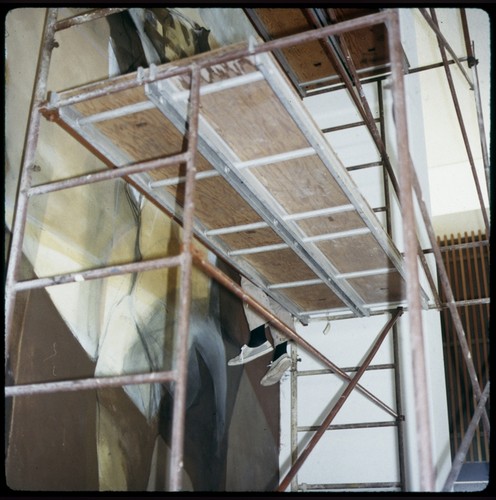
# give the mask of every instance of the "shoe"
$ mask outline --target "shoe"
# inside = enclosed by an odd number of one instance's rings
[[[273,385],[280,381],[283,375],[291,366],[291,360],[290,356],[286,353],[281,356],[270,364],[270,368],[266,374],[261,380],[261,385],[266,386]]]
[[[259,346],[255,347],[250,347],[246,344],[241,347],[241,351],[239,355],[233,358],[228,361],[228,365],[231,366],[245,364],[266,354],[273,350],[273,347],[268,340]]]

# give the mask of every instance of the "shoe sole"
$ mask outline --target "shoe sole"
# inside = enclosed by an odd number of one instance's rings
[[[243,359],[235,360],[235,358],[228,361],[228,366],[235,366],[245,364],[254,360],[272,351],[274,347],[270,346],[256,354],[252,355],[248,357],[244,357]]]
[[[270,374],[270,368],[268,373],[263,377],[260,383],[264,386],[268,386],[273,385],[280,381],[285,372],[291,367],[291,358],[284,358],[273,370]]]

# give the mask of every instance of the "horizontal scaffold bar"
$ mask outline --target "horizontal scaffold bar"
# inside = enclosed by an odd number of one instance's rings
[[[88,270],[29,280],[21,281],[17,282],[14,286],[16,292],[24,290],[43,288],[48,286],[79,282],[115,276],[130,273],[148,271],[162,268],[180,266],[184,261],[183,253],[175,256],[123,264],[119,264]]]
[[[95,377],[85,379],[67,380],[43,383],[25,384],[5,387],[5,397],[21,396],[46,393],[65,392],[70,392],[82,390],[98,389],[108,387],[121,387],[127,385],[133,385],[147,383],[161,383],[176,380],[176,372],[172,371],[163,371],[150,373]]]

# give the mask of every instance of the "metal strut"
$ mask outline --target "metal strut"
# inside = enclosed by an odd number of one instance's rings
[[[277,491],[282,492],[286,490],[291,480],[303,464],[310,453],[324,434],[326,430],[346,401],[364,373],[382,344],[387,335],[401,315],[404,313],[400,307],[384,327],[365,359],[361,367],[344,390],[340,397],[314,435],[306,447],[302,452],[278,487]]]

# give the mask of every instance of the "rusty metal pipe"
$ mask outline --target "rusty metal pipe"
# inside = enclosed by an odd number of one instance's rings
[[[407,297],[409,313],[409,325],[412,355],[412,364],[414,379],[416,421],[418,440],[418,457],[420,469],[420,487],[422,491],[433,491],[435,487],[435,481],[431,447],[432,441],[430,424],[429,403],[426,365],[420,296],[421,290],[419,280],[417,261],[418,251],[412,189],[412,179],[414,171],[409,152],[408,131],[406,117],[406,98],[403,75],[402,54],[399,23],[399,15],[396,10],[387,23],[388,31],[388,39],[392,68],[392,78],[397,136],[398,158],[401,172],[400,179],[400,189],[401,209],[403,217],[403,237],[405,249],[405,258],[407,270]]]
[[[200,92],[200,67],[194,64],[191,69],[191,75],[190,98],[188,114],[188,147],[189,157],[186,170],[182,249],[183,263],[181,267],[180,288],[180,304],[178,329],[176,333],[174,358],[178,374],[178,378],[174,390],[174,395],[171,443],[171,454],[169,482],[169,491],[180,491],[182,486],[185,421],[188,366],[188,345],[190,318],[192,265],[194,200],[198,136]]]
[[[298,377],[305,376],[310,376],[320,374],[332,374],[335,372],[330,369],[315,369],[311,370],[299,370],[297,374]],[[368,368],[369,371],[382,370],[395,369],[395,364],[391,363],[380,364],[370,365]],[[352,367],[342,367],[341,369],[346,372],[355,372],[359,370],[360,366],[354,366]]]
[[[366,27],[372,24],[385,22],[388,16],[386,11],[341,22],[343,23],[280,38],[251,47],[246,45],[241,48],[223,50],[218,53],[204,53],[195,57],[195,63],[202,68],[231,61],[237,59],[246,58],[261,53],[272,51],[315,40],[332,35]],[[103,84],[99,82],[80,87],[77,95],[52,103],[46,103],[45,107],[48,111],[60,107],[74,104],[105,95],[125,90],[167,78],[186,74],[190,71],[188,63],[177,61],[172,65],[144,69],[141,75],[131,78],[127,75],[113,78],[108,80]]]
[[[433,17],[429,16],[426,8],[419,8],[420,13],[421,13],[429,25],[435,33],[438,39],[440,45],[448,51],[463,75],[469,84],[470,90],[473,90],[473,84],[469,77],[466,73],[459,59],[443,35]],[[431,9],[431,13],[434,11]]]
[[[378,482],[348,483],[332,483],[328,484],[324,483],[309,484],[303,483],[300,486],[302,491],[309,492],[307,491],[324,490],[350,490],[373,489],[387,490],[389,493],[391,488],[401,488],[401,482]]]
[[[100,268],[58,275],[56,276],[23,281],[18,282],[13,286],[16,291],[30,290],[54,285],[58,285],[75,282],[82,282],[89,280],[104,278],[137,272],[149,271],[169,267],[173,267],[181,265],[183,261],[182,254],[174,256],[129,263],[112,265]]]
[[[436,261],[440,282],[446,298],[446,303],[450,311],[453,322],[471,381],[476,400],[480,399],[482,392],[477,376],[461,319],[457,310],[453,293],[445,267],[434,230],[431,223],[428,210],[423,199],[421,187],[415,169],[411,168],[411,180],[420,210]],[[485,434],[489,439],[490,429],[490,425],[489,418],[485,410],[482,416]],[[407,159],[411,165],[411,158]]]
[[[132,385],[148,383],[162,383],[175,380],[175,371],[161,371],[157,372],[136,374],[99,377],[94,377],[85,379],[67,380],[43,383],[25,384],[5,387],[5,397],[11,397],[60,392],[73,392],[83,390],[99,389],[109,387],[121,387],[127,385]]]
[[[382,162],[382,180],[384,192],[384,198],[386,217],[386,232],[393,240],[391,214],[391,201],[389,181],[386,167]],[[379,114],[380,136],[382,140],[386,137],[384,108],[383,93],[382,82],[378,81],[377,84],[378,106],[379,110]],[[385,153],[387,153],[385,142],[383,140]]]
[[[341,84],[334,84],[324,88],[319,88],[307,92],[306,96],[312,96],[317,95],[328,92],[331,90],[333,91],[345,89],[347,85]],[[443,67],[443,63],[441,62],[439,63],[435,63],[414,68],[408,68],[407,74],[411,74],[428,70]],[[376,77],[362,78],[361,81],[368,84],[381,82],[389,78],[389,72],[388,74],[377,76]],[[454,60],[449,60],[447,64],[455,64]],[[467,58],[460,58],[459,61],[465,61]]]
[[[403,407],[401,391],[401,372],[399,368],[400,363],[398,329],[397,324],[394,324],[392,333],[393,339],[394,381],[396,409],[401,417],[403,414]],[[397,433],[398,445],[399,483],[401,491],[405,491],[406,478],[404,444],[404,428],[403,423],[404,419],[398,419],[396,429]],[[393,237],[392,231],[391,210],[391,198],[387,170],[383,166],[383,174],[384,196],[386,208],[386,229],[389,235]],[[384,117],[383,87],[381,81],[377,82],[380,123],[380,133],[382,139],[386,136]],[[385,151],[387,145],[384,143]]]
[[[344,51],[348,65],[347,65],[353,77],[353,81],[357,89],[365,116],[366,123],[374,141],[383,159],[385,168],[388,173],[399,201],[401,197],[399,193],[400,190],[391,164],[387,152],[383,137],[374,124],[374,118],[366,97],[358,74],[352,59],[351,54],[344,39],[341,39],[341,45]],[[418,236],[416,236],[417,246],[417,253],[429,284],[435,303],[439,309],[441,301],[438,293],[436,285],[426,259],[422,251],[422,248]],[[379,98],[381,105],[382,97]],[[378,95],[381,96],[381,91]]]
[[[195,249],[193,249],[193,257],[195,264],[199,266],[207,274],[216,280],[242,300],[288,338],[292,340],[302,347],[325,365],[330,367],[333,371],[347,381],[351,381],[353,378],[332,362],[305,340],[273,314],[259,303],[232,280],[220,270],[210,263]],[[357,389],[369,399],[396,418],[399,416],[397,413],[362,386],[358,384]]]
[[[69,28],[73,26],[78,25],[117,13],[128,10],[127,8],[104,8],[100,9],[93,9],[87,12],[74,16],[57,21],[55,28],[56,31],[60,31]]]
[[[301,467],[310,453],[314,448],[346,401],[349,396],[356,386],[382,344],[386,336],[399,318],[404,313],[400,307],[383,328],[378,338],[367,355],[362,365],[351,381],[344,390],[339,399],[333,407],[308,444],[299,456],[277,489],[280,492],[284,492],[288,486],[291,480]]]
[[[449,87],[456,113],[460,129],[470,165],[479,202],[486,229],[486,235],[490,233],[490,226],[488,216],[484,202],[476,168],[464,122],[457,95],[454,85],[450,69],[447,63],[447,58],[443,44],[439,40],[439,47],[442,58]],[[438,27],[436,14],[434,9],[431,9],[432,20],[435,26]]]
[[[396,195],[401,204],[400,188],[386,150],[384,142],[376,125],[376,121],[373,115],[363,89],[362,85],[346,43],[344,39],[340,38],[340,44],[347,62],[346,68],[337,55],[334,47],[326,39],[325,49],[343,80],[348,91],[358,111],[362,117],[381,156],[385,168],[387,172]],[[431,290],[436,305],[440,308],[440,300],[434,280],[426,259],[422,252],[423,251],[417,237],[417,253],[423,268]],[[319,21],[312,9],[306,9],[307,16],[315,25],[319,25]],[[332,9],[329,9],[330,18],[335,18]],[[348,70],[353,78],[353,82],[348,74]]]
[[[394,386],[396,402],[396,407],[399,414],[403,416],[403,404],[401,394],[401,389],[402,385],[401,380],[401,372],[398,365],[399,365],[400,355],[399,334],[397,324],[393,325],[393,353],[394,359],[397,365],[394,371],[394,380],[395,386]],[[406,491],[406,475],[405,452],[405,441],[403,419],[398,424],[397,428],[398,448],[399,477],[401,486],[401,491]]]
[[[440,252],[446,252],[455,249],[461,249],[474,248],[486,246],[489,246],[489,239],[481,239],[481,240],[463,243],[459,243],[447,245],[440,246]],[[425,249],[423,253],[431,253],[434,251],[431,249]]]
[[[395,427],[399,426],[400,420],[396,420],[392,421],[386,421],[354,423],[346,424],[340,424],[330,425],[325,429],[328,431],[342,430],[353,429],[374,428]],[[320,426],[316,425],[314,426],[299,426],[298,429],[299,432],[311,432],[319,430]]]
[[[393,169],[388,156],[385,144],[381,135],[375,126],[373,115],[367,100],[349,50],[345,41],[341,38],[341,44],[345,54],[346,59],[348,63],[348,67],[353,77],[353,81],[357,89],[360,99],[368,128],[384,162],[385,167],[387,171],[396,194],[401,203],[400,189]],[[432,292],[434,301],[439,309],[440,306],[440,298],[438,294],[436,285],[426,259],[424,255],[417,235],[416,234],[417,248],[417,254],[419,258]]]
[[[160,159],[156,159],[137,163],[112,169],[108,169],[48,183],[31,187],[27,192],[28,196],[39,195],[98,182],[119,178],[129,175],[146,172],[173,165],[186,162],[189,157],[189,153],[187,152]]]
[[[29,199],[27,194],[32,182],[32,168],[34,164],[40,127],[40,106],[46,95],[47,83],[51,54],[54,47],[54,31],[57,15],[57,9],[51,9],[47,10],[38,64],[35,77],[35,85],[29,118],[24,150],[24,156],[20,171],[20,176],[16,206],[12,228],[12,237],[10,247],[10,252],[5,285],[5,367],[7,367],[10,347],[10,339],[16,295],[15,285],[22,254],[22,245],[27,218],[28,204]]]
[[[474,64],[472,68],[474,79],[474,94],[477,114],[482,155],[488,196],[490,199],[490,169],[488,149],[485,132],[484,120],[482,108],[479,79],[477,68],[477,64]]]
[[[457,479],[465,459],[479,421],[484,411],[489,396],[490,382],[487,382],[484,390],[479,401],[473,416],[452,463],[452,467],[444,485],[442,491],[451,491],[454,483]]]
[[[475,397],[478,402],[482,393],[469,347],[466,338],[464,328],[456,306],[461,304],[455,301],[454,296],[444,263],[441,252],[438,245],[435,233],[429,218],[428,210],[423,200],[420,185],[418,179],[414,170],[413,171],[412,182],[419,206],[430,241],[437,265],[439,279],[446,298],[445,305],[449,308],[465,362],[470,378]],[[487,412],[484,411],[482,418],[485,432],[488,439],[490,431],[490,424]]]
[[[489,297],[482,297],[484,298],[474,299],[470,299],[458,301],[455,301],[453,304],[457,307],[462,307],[469,306],[486,304],[490,304],[491,300]],[[448,308],[450,304],[446,303],[445,303],[441,305],[444,308]]]
[[[466,8],[460,8],[459,10],[462,27],[464,38],[466,54],[467,54],[467,61],[470,68],[475,62],[474,53],[473,55],[472,46],[470,42],[470,38],[467,18],[466,13]]]

